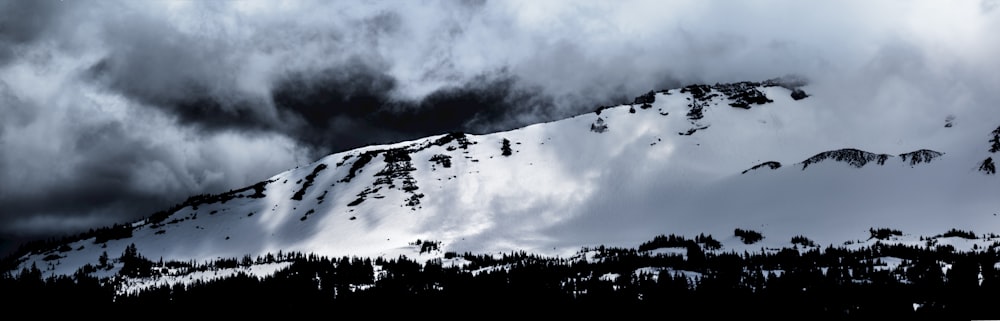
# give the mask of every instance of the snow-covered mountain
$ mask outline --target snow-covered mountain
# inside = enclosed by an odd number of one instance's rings
[[[606,107],[567,119],[484,135],[451,133],[387,145],[371,146],[329,155],[309,165],[285,171],[257,184],[218,195],[202,195],[140,221],[102,230],[60,247],[24,255],[18,268],[37,266],[48,274],[72,274],[86,264],[98,265],[102,255],[118,256],[131,244],[148,259],[195,261],[293,251],[330,256],[439,257],[445,252],[495,253],[515,250],[569,257],[584,247],[603,245],[633,247],[660,234],[712,234],[723,243],[723,250],[758,250],[765,247],[789,247],[791,238],[802,234],[821,245],[865,242],[872,226],[902,230],[905,242],[945,232],[951,228],[986,233],[1000,231],[1000,178],[996,177],[993,162],[1000,122],[980,127],[985,121],[952,124],[952,119],[914,124],[905,131],[837,132],[837,127],[816,116],[820,103],[838,93],[811,88],[802,81],[772,80],[763,82],[690,86],[645,94],[630,104]],[[766,236],[760,243],[746,245],[731,232],[736,228],[752,229]],[[422,254],[418,240],[435,241],[440,250]],[[970,247],[985,240],[956,241],[956,246]],[[841,136],[869,138],[844,142]]]

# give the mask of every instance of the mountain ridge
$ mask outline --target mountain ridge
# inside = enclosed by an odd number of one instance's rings
[[[598,108],[595,112],[486,135],[450,133],[386,145],[373,145],[330,155],[249,186],[214,195],[196,195],[178,205],[131,224],[118,225],[79,236],[66,244],[76,250],[56,253],[47,249],[19,254],[17,268],[58,261],[47,273],[68,275],[106,253],[119,253],[129,244],[137,244],[142,254],[174,260],[199,260],[286,251],[301,251],[330,255],[390,256],[412,252],[407,244],[416,240],[437,240],[444,252],[499,252],[519,249],[566,256],[583,246],[637,244],[658,234],[688,231],[716,233],[738,226],[764,226],[763,232],[778,240],[814,230],[807,225],[775,226],[806,209],[855,202],[877,204],[872,208],[854,207],[859,213],[877,213],[900,204],[902,195],[883,200],[855,191],[823,201],[810,194],[799,195],[800,200],[780,200],[759,192],[740,197],[748,191],[783,182],[773,193],[801,193],[802,186],[815,186],[816,179],[830,186],[852,186],[854,179],[878,179],[877,187],[948,177],[966,157],[940,157],[945,154],[924,148],[900,155],[903,164],[923,166],[904,173],[894,169],[853,173],[824,165],[800,175],[766,163],[774,172],[771,178],[740,178],[740,168],[754,157],[810,153],[777,146],[747,150],[757,155],[743,155],[732,150],[776,130],[788,132],[779,137],[794,137],[798,132],[752,119],[762,114],[777,119],[804,107],[800,103],[824,97],[822,92],[803,97],[805,83],[783,86],[776,81],[691,86],[647,93],[624,105]],[[860,168],[871,162],[882,164],[892,156],[852,148],[820,153],[802,162],[804,171],[832,158]],[[883,226],[894,221],[891,215],[883,219],[852,215],[826,236],[816,229],[821,245],[840,241],[873,226]],[[962,207],[973,213],[985,213],[996,205],[981,198],[979,192],[960,199],[976,200]],[[952,206],[956,201],[939,194],[910,206],[918,207],[939,201]],[[955,220],[956,227],[969,229],[979,219]],[[933,222],[929,212],[943,207],[934,205],[921,216]],[[713,201],[715,195],[731,195],[726,202]],[[693,126],[694,131],[679,135],[671,133]],[[996,188],[995,180],[976,183]],[[904,226],[922,233],[933,229]],[[945,179],[945,187],[963,182]],[[774,199],[770,206],[754,198]],[[727,244],[728,249],[741,249],[741,244]],[[748,210],[753,216],[732,216]]]

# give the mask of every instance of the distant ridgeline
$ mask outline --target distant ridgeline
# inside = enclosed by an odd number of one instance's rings
[[[0,278],[0,291],[8,306],[30,305],[41,301],[61,307],[169,309],[173,312],[233,306],[288,308],[297,311],[367,311],[372,304],[391,304],[393,308],[417,308],[443,304],[452,307],[446,310],[487,309],[502,304],[582,316],[599,304],[603,309],[628,308],[630,313],[667,312],[708,317],[753,316],[859,318],[997,318],[996,295],[1000,289],[1000,237],[953,229],[932,237],[919,237],[921,245],[905,245],[903,231],[886,228],[871,229],[870,238],[823,248],[803,235],[791,238],[791,247],[750,252],[726,251],[713,236],[702,234],[690,239],[676,235],[661,235],[634,248],[586,247],[570,258],[545,257],[521,251],[502,254],[440,253],[440,242],[427,240],[409,243],[416,250],[437,255],[423,262],[403,256],[392,258],[327,257],[295,252],[269,254],[256,257],[224,258],[204,263],[150,260],[130,246],[114,259],[103,255],[98,266],[88,264],[72,276],[44,276],[37,266],[3,274]],[[754,230],[736,229],[734,235],[750,246],[766,238]],[[972,251],[957,250],[951,242],[976,242]],[[256,276],[252,271],[273,268],[274,272]],[[110,277],[98,278],[91,275],[102,273]]]
[[[811,165],[828,160],[845,163],[853,167],[861,168],[873,162],[879,165],[885,165],[886,161],[895,156],[887,154],[878,154],[851,148],[835,150],[819,153],[801,162],[803,171]],[[944,155],[944,153],[927,149],[923,149],[897,155],[902,162],[913,167],[917,165],[930,162]],[[989,134],[989,145],[987,149],[990,155],[1000,152],[1000,126],[999,126]],[[996,165],[991,156],[987,156],[983,161],[978,164],[978,171],[988,175],[996,175]],[[742,172],[743,174],[766,167],[773,170],[781,167],[781,163],[776,161],[768,161],[756,165]],[[695,131],[694,129],[685,134],[689,135]],[[950,127],[950,121],[946,127]]]

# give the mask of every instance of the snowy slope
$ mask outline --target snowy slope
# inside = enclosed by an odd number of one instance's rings
[[[486,135],[447,134],[388,145],[366,147],[326,156],[315,163],[281,173],[251,188],[220,197],[206,197],[158,217],[134,223],[131,237],[97,243],[93,237],[68,245],[73,250],[39,253],[25,257],[21,267],[36,265],[49,273],[70,274],[89,262],[95,265],[103,252],[114,258],[133,242],[141,254],[151,259],[189,261],[293,251],[332,256],[433,256],[419,253],[415,240],[441,241],[441,251],[487,253],[517,250],[568,257],[585,246],[608,245],[634,247],[658,234],[711,234],[724,243],[724,251],[790,246],[790,237],[803,234],[822,245],[867,240],[870,227],[892,227],[913,237],[938,235],[951,228],[987,233],[1000,231],[1000,198],[996,197],[1000,179],[977,170],[989,153],[990,132],[1000,124],[1000,118],[972,121],[946,128],[943,121],[927,121],[897,132],[880,132],[875,125],[863,140],[848,141],[836,126],[825,124],[816,108],[836,93],[803,87],[811,96],[796,101],[791,88],[744,82],[735,86],[693,87],[656,92],[652,103],[616,106],[562,120]],[[753,229],[766,235],[762,243],[743,245],[733,234],[733,228]],[[771,160],[782,165],[747,169]],[[504,140],[509,142],[510,155],[504,155]]]

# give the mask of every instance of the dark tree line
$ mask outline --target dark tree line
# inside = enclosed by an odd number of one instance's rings
[[[743,243],[748,245],[753,244],[762,240],[763,240],[764,236],[759,232],[751,230],[747,230],[736,228],[734,231],[734,235],[741,239]]]
[[[961,252],[947,246],[890,245],[879,243],[856,249],[841,247],[769,250],[752,253],[708,251],[712,236],[699,235],[693,240],[670,234],[655,238],[636,249],[606,247],[584,248],[578,256],[567,258],[542,256],[521,251],[497,255],[447,252],[444,258],[421,262],[402,256],[394,258],[332,258],[295,252],[220,259],[207,263],[150,261],[130,245],[117,259],[103,258],[107,265],[119,267],[116,278],[99,280],[91,274],[106,267],[85,267],[72,276],[46,276],[35,266],[0,275],[0,293],[13,306],[43,302],[61,306],[83,304],[88,306],[142,310],[240,309],[265,306],[269,309],[367,311],[374,305],[385,304],[400,312],[431,307],[457,311],[517,306],[516,310],[499,309],[501,313],[536,308],[586,317],[596,307],[627,313],[662,312],[709,317],[747,316],[849,318],[891,317],[897,319],[927,318],[963,319],[1000,317],[1000,309],[994,307],[1000,285],[996,245],[979,252]],[[270,276],[258,277],[241,272],[229,277],[155,286],[138,291],[117,293],[115,280],[233,269],[280,261],[289,265]],[[654,254],[651,250],[664,247],[683,247],[686,255]],[[898,268],[886,263],[898,260]],[[797,243],[810,243],[804,236]]]

